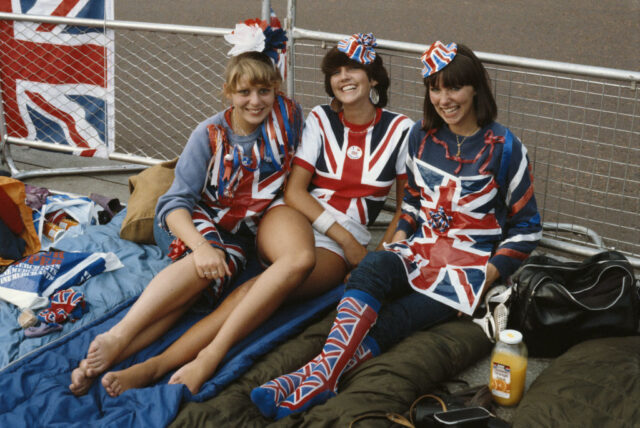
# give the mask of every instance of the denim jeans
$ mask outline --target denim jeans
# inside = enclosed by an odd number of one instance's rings
[[[386,350],[415,331],[429,327],[455,317],[457,311],[421,293],[415,291],[409,284],[402,259],[397,254],[387,251],[379,251],[368,254],[352,272],[345,289],[356,289],[367,293],[382,303],[376,323],[368,334],[376,341],[382,352]]]

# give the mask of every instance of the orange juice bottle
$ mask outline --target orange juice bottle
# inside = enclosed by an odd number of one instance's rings
[[[522,339],[522,335],[519,331],[506,329],[500,333],[499,340],[494,348],[491,358],[490,377],[490,389],[494,400],[497,404],[505,406],[512,406],[517,404],[520,400],[524,391],[526,377],[527,359],[527,349]]]

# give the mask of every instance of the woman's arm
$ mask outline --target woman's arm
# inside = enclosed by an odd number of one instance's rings
[[[381,240],[376,248],[376,252],[383,249],[383,244],[386,243],[396,242],[398,239],[394,239],[398,222],[402,213],[402,208],[403,194],[407,179],[396,179],[396,209],[394,215],[387,228]]]
[[[534,193],[532,172],[525,148],[518,139],[514,137],[506,184],[506,194],[505,203],[507,212],[503,227],[503,238],[489,262],[496,268],[503,279],[507,278],[512,274],[537,246],[542,234],[541,218],[538,211]]]
[[[209,243],[200,233],[195,227],[190,212],[183,208],[178,208],[170,212],[166,217],[167,224],[173,234],[181,240],[192,250],[195,267],[199,277],[213,279],[227,275],[232,275],[226,262],[226,254],[222,249],[213,247]]]
[[[301,212],[312,223],[324,212],[324,208],[307,190],[313,176],[312,172],[298,165],[294,165],[288,180],[284,196],[285,203],[290,206]],[[353,267],[357,265],[367,253],[366,248],[357,241],[354,236],[337,222],[334,222],[330,228],[326,231],[326,235],[337,242],[342,248],[349,264]]]

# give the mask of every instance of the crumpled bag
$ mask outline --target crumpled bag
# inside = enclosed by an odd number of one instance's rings
[[[0,186],[18,208],[24,229],[17,235],[26,242],[25,248],[20,256],[23,257],[34,253],[40,250],[40,240],[34,226],[32,218],[32,209],[25,204],[25,185],[21,181],[8,177],[0,176]],[[0,265],[8,265],[14,262],[15,259],[0,258]]]
[[[62,211],[78,223],[87,225],[98,224],[98,212],[102,209],[93,201],[87,197],[74,197],[63,194],[55,194],[47,197],[46,202],[39,211],[34,211],[33,220],[36,226],[37,233],[40,240],[42,249],[46,250],[56,243],[64,234],[59,235],[57,239],[53,241],[43,238],[44,226],[47,214],[58,211]]]
[[[49,305],[48,297],[58,290],[81,284],[90,278],[103,272],[111,271],[124,266],[113,252],[106,253],[66,252],[56,251],[58,252],[41,252],[25,258],[8,267],[0,276],[0,299],[4,300],[17,306],[22,310],[43,308]]]

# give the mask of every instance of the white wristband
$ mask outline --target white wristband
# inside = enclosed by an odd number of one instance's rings
[[[336,222],[335,218],[326,210],[320,214],[312,224],[312,227],[317,231],[322,234],[326,234],[327,230]]]

